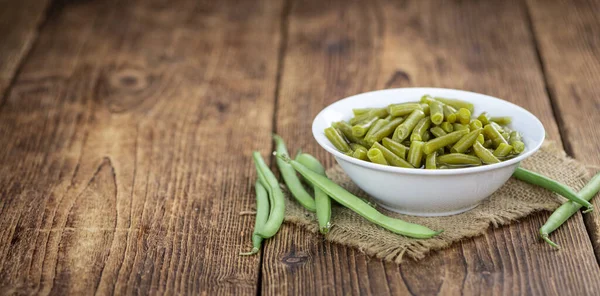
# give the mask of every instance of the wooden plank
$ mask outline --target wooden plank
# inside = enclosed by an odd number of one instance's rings
[[[561,124],[561,133],[568,153],[575,158],[584,162],[589,166],[591,173],[597,173],[600,169],[600,136],[597,125],[600,120],[600,86],[598,82],[600,78],[600,22],[597,15],[600,11],[600,1],[579,1],[528,1],[530,12],[547,78],[549,89],[554,102],[558,119]],[[600,213],[596,212],[585,215],[585,221],[594,246],[596,257],[600,259]],[[596,199],[595,205],[600,206]]]
[[[0,115],[0,241],[0,294],[154,294],[255,295],[258,284],[260,256],[240,257],[237,253],[249,249],[253,220],[251,216],[239,216],[240,211],[251,209],[254,203],[253,181],[256,177],[250,155],[255,148],[266,154],[270,148],[277,64],[276,57],[280,43],[281,3],[273,1],[248,2],[226,1],[111,1],[61,2],[54,8],[31,54],[20,71]]]
[[[26,0],[20,1],[0,0],[0,106],[2,106],[5,92],[13,78],[16,71],[22,60],[30,48],[37,36],[37,31],[39,24],[44,20],[44,13],[48,4],[48,0]]]
[[[321,108],[345,96],[374,89],[411,86],[435,86],[465,89],[501,97],[529,109],[541,119],[552,139],[560,140],[529,27],[525,7],[520,1],[379,1],[366,3],[362,1],[315,1],[293,3],[289,19],[289,34],[284,61],[277,110],[276,131],[286,139],[291,150],[301,148],[333,166],[333,159],[314,142],[309,128],[312,119]],[[262,290],[265,294],[373,294],[378,295],[395,294],[591,294],[600,287],[599,270],[580,215],[566,224],[565,235],[555,237],[570,252],[555,252],[536,238],[537,231],[549,214],[545,213],[533,216],[513,225],[490,230],[480,237],[466,240],[446,250],[438,252],[419,262],[408,261],[401,265],[389,264],[361,255],[359,251],[328,243],[323,238],[286,224],[278,236],[265,245]]]

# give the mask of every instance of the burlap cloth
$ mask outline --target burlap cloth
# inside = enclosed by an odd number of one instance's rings
[[[331,220],[333,226],[324,239],[332,242],[356,248],[369,255],[388,261],[400,263],[405,256],[418,260],[423,258],[429,251],[445,248],[462,239],[482,235],[491,224],[496,227],[504,225],[535,212],[543,210],[550,211],[556,209],[565,199],[544,189],[511,178],[505,185],[474,209],[461,214],[444,217],[418,217],[399,214],[378,207],[378,209],[387,215],[427,226],[435,230],[444,229],[442,234],[430,239],[414,239],[393,233],[369,222],[350,210],[334,203]],[[546,142],[540,150],[521,163],[522,167],[542,174],[568,185],[578,192],[589,178],[584,165],[570,158],[552,142]],[[287,199],[285,220],[315,233],[319,233],[316,215],[304,209],[286,193]],[[327,175],[335,182],[358,196],[368,198],[367,194],[354,185],[338,165],[327,170]],[[536,232],[529,234],[536,237]]]

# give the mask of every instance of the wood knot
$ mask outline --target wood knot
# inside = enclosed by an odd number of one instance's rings
[[[109,86],[114,89],[127,89],[133,91],[138,91],[147,88],[150,83],[150,77],[143,72],[135,69],[125,69],[116,72],[109,76]]]
[[[156,98],[155,93],[159,83],[159,77],[144,69],[129,67],[111,67],[104,72],[100,77],[96,89],[97,99],[105,101],[110,111],[114,113],[121,113],[139,107],[144,101],[148,101],[152,102]],[[153,105],[150,102],[149,106]]]
[[[289,266],[295,266],[304,264],[309,258],[309,256],[305,254],[299,253],[297,254],[296,252],[292,251],[286,255],[282,258],[282,262]]]

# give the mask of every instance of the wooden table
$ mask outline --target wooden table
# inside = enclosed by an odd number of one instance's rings
[[[551,237],[565,249],[559,252],[538,241],[536,233],[550,213],[539,213],[507,227],[490,229],[485,235],[458,243],[423,260],[396,265],[365,256],[360,251],[336,245],[292,225],[284,225],[277,237],[266,242],[259,256],[241,258],[237,253],[248,248],[254,217],[238,215],[254,206],[253,183],[256,177],[250,154],[253,149],[266,154],[273,149],[270,136],[273,131],[283,136],[293,150],[301,148],[332,165],[334,160],[317,145],[310,133],[310,122],[321,108],[345,96],[376,89],[413,86],[432,86],[465,89],[501,97],[529,109],[543,121],[550,139],[560,142],[568,154],[589,165],[592,172],[600,167],[600,1],[470,1],[292,1],[197,1],[193,0],[81,1],[1,0],[0,5],[0,294],[235,294],[361,294],[392,295],[514,294],[581,295],[600,292],[600,211],[574,217]]]

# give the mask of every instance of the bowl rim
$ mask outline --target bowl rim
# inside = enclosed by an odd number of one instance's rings
[[[380,171],[417,175],[454,175],[469,174],[499,169],[519,163],[540,149],[544,142],[546,133],[543,125],[538,118],[526,109],[508,101],[491,96],[479,93],[457,89],[430,87],[409,87],[407,88],[394,88],[377,90],[356,94],[336,101],[322,109],[313,120],[311,128],[314,138],[321,147],[336,157],[359,166]],[[509,160],[498,163],[472,167],[443,170],[433,170],[406,168],[377,164],[357,159],[353,157],[346,155],[331,147],[324,142],[325,137],[318,137],[316,128],[317,120],[322,117],[324,112],[330,108],[346,100],[359,96],[381,92],[386,92],[396,90],[406,90],[408,89],[415,90],[422,89],[426,94],[427,90],[446,91],[450,91],[487,97],[489,99],[500,101],[524,112],[533,118],[542,129],[541,141],[535,147],[516,157]]]

